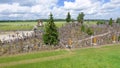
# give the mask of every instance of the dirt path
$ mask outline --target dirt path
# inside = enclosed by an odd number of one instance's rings
[[[68,54],[59,55],[47,57],[41,58],[32,59],[26,60],[17,61],[5,63],[2,63],[0,64],[0,68],[3,68],[7,66],[12,66],[22,64],[27,64],[32,63],[41,62],[53,60],[66,58],[70,57],[74,55],[74,53],[70,51]]]

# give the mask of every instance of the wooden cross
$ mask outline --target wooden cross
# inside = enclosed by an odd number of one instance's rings
[[[70,45],[72,45],[72,40],[70,38],[68,41],[69,46]]]
[[[112,41],[115,42],[116,40],[116,36],[114,34],[112,37]]]

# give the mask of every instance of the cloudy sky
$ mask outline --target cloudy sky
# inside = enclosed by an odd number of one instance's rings
[[[50,17],[48,16],[50,12],[52,12],[54,16],[54,18],[59,18],[63,19],[67,17],[66,16],[67,12],[70,12],[72,16],[73,19],[77,19],[76,18],[78,14],[78,13],[83,12],[85,13],[85,19],[107,19],[112,18],[117,19],[115,18],[120,17],[120,0],[0,0],[0,20],[24,20],[28,19],[26,20],[33,19],[42,19]]]

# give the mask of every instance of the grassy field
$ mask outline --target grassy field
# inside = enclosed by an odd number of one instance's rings
[[[90,25],[96,25],[97,23],[97,21],[85,21],[85,23],[83,24]]]
[[[32,30],[33,28],[37,23],[38,22],[0,22],[0,31],[10,31],[23,30]],[[55,22],[55,23],[58,28],[65,24],[67,22],[63,21],[59,21]],[[89,22],[85,21],[85,24],[90,25],[95,25],[96,23],[96,21],[91,21]],[[47,22],[42,22],[45,24]]]
[[[37,22],[0,22],[0,31],[6,31],[19,30],[32,30],[35,25],[37,25]],[[64,24],[66,22],[62,21],[57,21],[59,22],[55,22],[55,23],[57,27],[61,27],[63,23]],[[45,24],[47,22],[42,22]]]
[[[0,57],[0,68],[120,68],[120,45],[115,44],[117,45],[107,46],[97,47],[89,48],[85,48],[69,50],[61,50],[51,51],[39,52],[24,54],[9,56],[4,56]]]

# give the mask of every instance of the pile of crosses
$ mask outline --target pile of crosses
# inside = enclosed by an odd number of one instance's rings
[[[86,26],[87,29],[88,27],[92,29],[94,32],[94,34],[90,36],[91,35],[88,35],[80,30],[81,24],[77,23],[68,23],[66,24],[59,29],[60,36],[59,39],[60,37],[60,42],[62,46],[67,47],[71,46],[72,47],[83,47],[97,45],[102,45],[109,44],[118,43],[120,42],[118,38],[120,35],[120,25],[116,23],[113,23],[112,26],[111,26],[107,24],[96,25]]]
[[[28,34],[23,34],[25,33],[21,34],[20,34],[22,37],[23,38],[19,38],[18,39],[19,35],[19,33],[15,33],[17,34],[13,36],[14,38],[15,39],[9,41],[3,40],[5,41],[0,41],[0,55],[11,54],[21,53],[34,51],[39,50],[51,50],[52,48],[52,50],[60,47],[56,46],[57,47],[52,46],[46,46],[43,42],[42,38],[43,30],[42,28],[41,29],[37,29],[38,27],[42,27],[44,26],[40,26],[42,25],[38,22],[37,27],[36,25],[34,29],[33,27],[33,33],[31,33],[28,37]],[[12,37],[11,35],[10,37]]]
[[[59,33],[60,44],[58,44],[63,47],[71,48],[86,47],[96,45],[102,45],[115,43],[119,43],[118,37],[120,36],[120,25],[115,23],[114,22],[112,26],[107,25],[109,24],[99,25],[89,26],[85,25],[86,28],[91,28],[94,32],[93,36],[92,34],[91,36],[86,33],[81,31],[81,28],[82,24],[78,23],[66,23],[66,24],[62,26],[62,27],[58,29]],[[17,53],[30,52],[36,50],[47,50],[59,48],[59,46],[58,47],[50,46],[46,46],[43,42],[42,37],[43,31],[36,29],[34,29],[34,33],[33,33],[29,36],[24,36],[24,35],[23,33],[24,38],[20,39],[18,38],[11,42],[4,42],[4,44],[1,40],[0,43],[0,55],[7,54],[13,54]],[[19,34],[18,35],[19,37]]]

